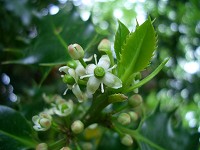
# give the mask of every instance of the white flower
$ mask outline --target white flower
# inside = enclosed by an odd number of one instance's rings
[[[100,58],[98,63],[97,64],[96,55],[94,55],[95,59],[95,64],[89,64],[86,68],[86,75],[79,77],[82,79],[86,77],[89,77],[89,79],[87,83],[87,90],[88,94],[94,94],[95,92],[101,84],[101,91],[103,94],[104,90],[103,84],[111,88],[117,89],[121,87],[122,87],[122,83],[120,79],[116,76],[109,72],[117,66],[115,64],[113,67],[109,68],[110,66],[110,60],[108,56],[106,55],[104,55]]]
[[[51,125],[52,118],[49,114],[45,113],[41,113],[38,115],[36,115],[32,117],[32,120],[34,124],[33,128],[37,131],[45,131],[49,129]]]
[[[64,66],[59,68],[59,71],[62,72],[66,73],[66,75],[61,75],[61,76],[65,81],[66,79],[66,81],[68,88],[65,90],[64,95],[65,95],[68,90],[68,89],[72,90],[72,91],[77,98],[79,102],[83,102],[86,97],[85,96],[80,89],[80,88],[77,82],[78,82],[79,76],[81,76],[85,74],[85,69],[81,64],[80,62],[76,61],[77,65],[75,69],[73,68],[67,67],[69,66]]]
[[[72,100],[66,101],[60,97],[61,98],[56,99],[55,105],[54,103],[53,106],[54,106],[53,109],[54,113],[60,116],[67,116],[72,113],[73,109],[73,102]]]

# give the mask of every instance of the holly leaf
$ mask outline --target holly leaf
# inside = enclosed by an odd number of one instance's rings
[[[37,143],[33,138],[33,131],[31,126],[30,125],[22,115],[18,112],[8,107],[4,106],[0,106],[0,138],[0,149],[3,150],[19,150],[33,148],[35,147]]]
[[[62,8],[56,15],[47,15],[42,18],[38,19],[36,23],[37,33],[38,34],[36,38],[32,40],[28,46],[21,50],[24,55],[20,59],[14,60],[9,60],[2,63],[5,64],[22,64],[27,65],[34,64],[49,65],[47,66],[62,64],[66,63],[70,59],[71,59],[67,51],[68,44],[79,43],[85,50],[89,44],[97,35],[91,20],[85,22],[80,18],[79,14],[75,8],[69,11],[66,11],[66,8]]]
[[[130,33],[128,29],[123,23],[118,20],[118,25],[119,23],[118,29],[115,36],[114,47],[115,53],[118,61],[120,60],[120,56],[122,47],[124,42],[125,41],[128,34]]]
[[[158,107],[155,112],[146,119],[143,123],[140,129],[141,134],[150,141],[159,147],[160,147],[164,150],[186,150],[190,149],[194,150],[198,150],[200,134],[196,132],[190,132],[181,125],[181,123],[178,125],[174,125],[173,119],[174,111],[169,113],[165,112],[160,112]],[[155,147],[145,142],[140,141],[139,144],[141,149],[144,150],[155,150]]]
[[[143,70],[146,66],[147,67],[152,57],[154,51],[156,47],[156,35],[150,18],[146,21],[141,25],[137,25],[135,32],[130,33],[127,37],[126,40],[123,45],[122,48],[119,65],[118,71],[120,76],[123,76],[120,78],[124,81],[129,78],[132,74]]]

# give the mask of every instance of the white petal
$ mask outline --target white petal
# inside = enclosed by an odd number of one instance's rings
[[[75,71],[77,74],[77,75],[81,76],[85,75],[85,70],[86,72],[85,68],[80,64],[82,63],[78,63],[77,67],[76,67]]]
[[[102,67],[107,70],[109,68],[110,64],[110,60],[108,56],[107,55],[103,55],[99,60],[98,64],[96,65]]]
[[[94,70],[96,67],[97,66],[93,64],[89,64],[86,68],[86,74],[94,74]]]
[[[64,73],[68,74],[68,71],[69,67],[67,66],[62,66],[64,67],[60,67],[59,70],[61,72],[66,72]]]
[[[36,115],[37,116],[33,116],[32,119],[33,123],[38,125],[39,123],[39,121],[40,117]]]
[[[103,78],[103,83],[109,87],[116,89],[120,88],[121,86],[122,88],[122,81],[116,76],[108,72],[106,72],[105,76]]]
[[[83,102],[85,98],[83,94],[78,85],[79,84],[74,84],[72,90],[72,91],[77,98],[79,102]]]
[[[68,71],[69,75],[73,77],[76,82],[78,80],[78,78],[74,69],[69,68]]]
[[[93,76],[91,77],[90,77],[87,83],[87,92],[90,94],[94,94],[95,92],[98,88],[100,84],[100,80]]]

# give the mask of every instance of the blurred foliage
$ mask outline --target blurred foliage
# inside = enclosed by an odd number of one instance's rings
[[[145,101],[145,112],[148,114],[155,108],[160,100],[162,110],[169,112],[177,108],[176,114],[178,122],[183,121],[184,127],[191,127],[186,130],[200,130],[200,95],[199,91],[200,87],[200,44],[200,1],[194,0],[175,1],[171,0],[130,0],[126,1],[120,0],[98,1],[93,3],[75,0],[74,1],[50,0],[45,1],[37,0],[11,0],[13,1],[0,0],[0,59],[1,63],[0,70],[1,79],[0,86],[0,104],[8,106],[20,111],[26,118],[30,120],[32,116],[42,110],[45,104],[42,100],[42,93],[57,93],[62,94],[65,88],[61,82],[60,76],[57,70],[58,65],[65,64],[69,59],[66,50],[67,45],[76,42],[83,46],[88,52],[88,58],[95,49],[97,44],[102,37],[108,37],[113,41],[113,35],[117,27],[117,19],[120,19],[122,22],[130,27],[136,26],[136,17],[140,25],[143,22],[148,13],[154,21],[154,25],[158,35],[158,51],[155,53],[152,65],[156,66],[165,58],[171,56],[170,61],[160,74],[146,85],[140,89]],[[105,133],[99,145],[99,149],[104,149],[110,147],[109,149],[121,149],[125,147],[119,143],[119,138],[112,133]],[[169,121],[167,114],[159,113],[146,121],[149,126],[156,126],[153,119],[159,117],[159,125]],[[188,140],[188,132],[181,129],[175,132],[181,133],[181,138],[184,137]],[[146,69],[143,73],[143,77],[147,76],[153,69]],[[60,8],[57,14],[52,13],[53,8]],[[198,149],[198,145],[192,145],[194,149]],[[148,138],[150,133],[144,133]],[[2,108],[12,112],[13,110]],[[155,135],[154,139],[160,138]],[[148,131],[156,132],[153,129]],[[114,139],[113,141],[107,139]]]

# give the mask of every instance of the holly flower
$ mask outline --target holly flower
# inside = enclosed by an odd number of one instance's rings
[[[65,74],[66,75],[61,75],[61,78],[62,76],[64,82],[67,83],[67,87],[69,87],[65,90],[64,95],[67,93],[68,89],[72,90],[73,93],[77,98],[79,102],[83,102],[85,98],[85,96],[80,89],[79,84],[78,86],[78,81],[79,77],[85,74],[85,69],[81,64],[80,62],[76,61],[74,67],[75,68],[72,68],[68,66],[64,66],[59,68],[60,73],[61,72],[64,72]]]
[[[97,61],[96,55],[94,55],[95,60],[95,64],[89,64],[86,68],[86,75],[80,77],[80,79],[82,79],[88,77],[89,77],[89,79],[87,83],[87,90],[88,94],[94,94],[99,87],[100,85],[101,87],[101,92],[104,93],[104,84],[109,87],[112,88],[117,89],[121,87],[122,87],[122,82],[117,76],[113,75],[110,71],[115,68],[116,68],[116,65],[115,65],[110,68],[110,60],[108,56],[106,55],[104,55],[100,58],[98,64]]]
[[[49,129],[51,125],[52,118],[51,115],[50,115],[46,113],[41,113],[38,115],[36,115],[32,117],[32,120],[34,124],[33,128],[37,131],[45,131]]]
[[[67,116],[72,113],[73,109],[73,101],[71,100],[67,101],[61,98],[61,97],[57,99],[56,98],[55,104],[51,104],[55,107],[53,107],[53,112],[59,116],[63,117],[66,116]]]

